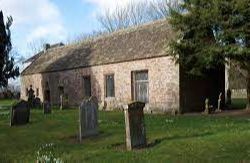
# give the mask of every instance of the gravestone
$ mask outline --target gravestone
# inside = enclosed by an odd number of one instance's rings
[[[45,114],[51,114],[52,111],[50,102],[46,101],[44,101],[43,106],[44,115]]]
[[[64,98],[62,93],[60,96],[60,110],[64,110],[63,109],[64,105],[63,107]]]
[[[40,110],[41,106],[41,102],[40,98],[36,97],[34,100],[33,104],[35,108],[39,108]]]
[[[28,102],[22,100],[22,101],[19,102],[11,107],[10,114],[10,126],[16,125],[20,125],[29,123],[30,114],[30,110]]]
[[[219,96],[218,101],[218,105],[216,111],[217,112],[221,112],[221,109],[222,105],[221,107],[222,97],[222,93],[220,93]]]
[[[28,91],[28,100],[29,106],[31,109],[34,105],[34,98],[35,100],[34,90],[32,89],[32,85],[30,85],[30,89]]]
[[[125,107],[124,109],[126,133],[126,145],[128,150],[132,150],[134,148],[139,148],[144,147],[147,145],[146,138],[146,133],[144,119],[144,114],[143,110],[145,106],[145,103],[139,102],[134,102]]]
[[[97,135],[98,133],[98,101],[96,97],[91,97],[88,99],[83,101],[80,106],[79,109],[79,137],[81,143],[83,137],[87,137]]]

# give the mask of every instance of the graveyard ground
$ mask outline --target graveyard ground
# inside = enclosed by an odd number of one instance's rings
[[[43,115],[42,110],[32,110],[31,115],[31,123],[25,126],[9,127],[9,117],[6,111],[0,111],[0,162],[15,161],[33,162],[36,158],[37,152],[40,146],[54,142],[55,146],[52,151],[58,157],[69,162],[73,161],[106,162],[178,162],[194,161],[197,162],[209,161],[218,162],[222,161],[229,162],[242,160],[250,160],[250,114],[246,114],[242,116],[217,116],[187,115],[178,116],[174,117],[165,115],[145,115],[148,142],[149,146],[145,149],[137,150],[128,153],[125,149],[125,144],[124,116],[122,112],[99,112],[99,117],[100,135],[95,137],[84,139],[81,145],[77,142],[76,136],[78,129],[78,110],[54,110],[52,115]]]

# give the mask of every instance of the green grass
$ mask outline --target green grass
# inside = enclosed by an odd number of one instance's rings
[[[10,99],[0,99],[0,106],[10,106],[14,103],[15,103],[16,100]]]
[[[8,99],[0,99],[0,116],[8,115],[9,114],[10,108],[12,105],[13,104],[18,100]]]
[[[28,162],[34,162],[36,158],[36,152],[41,145],[48,143],[55,143],[57,147],[56,153],[65,161],[70,162],[76,161],[85,162],[156,162],[219,162],[233,162],[237,161],[250,160],[250,117],[246,116],[242,117],[187,116],[181,116],[173,117],[165,115],[146,115],[145,118],[149,148],[129,152],[125,150],[125,139],[124,116],[122,112],[99,112],[99,136],[85,139],[81,144],[77,141],[76,137],[78,130],[78,110],[68,110],[62,111],[56,110],[50,115],[43,115],[42,110],[32,110],[31,115],[31,123],[24,126],[9,127],[9,119],[8,115],[4,115],[0,116],[0,162],[5,162],[14,160]]]

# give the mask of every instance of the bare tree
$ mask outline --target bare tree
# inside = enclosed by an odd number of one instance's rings
[[[74,36],[68,38],[66,42],[66,44],[70,45],[71,44],[76,44],[88,41],[90,41],[99,36],[105,35],[107,32],[99,30],[94,30],[90,33],[83,33],[78,35],[74,35]]]
[[[150,20],[156,20],[164,18],[169,16],[170,14],[170,9],[174,9],[177,10],[179,9],[179,5],[180,1],[178,0],[156,0],[152,2],[151,2],[148,9],[148,14],[150,18]]]
[[[170,12],[170,8],[173,9],[178,9],[179,4],[179,0],[158,0],[150,1],[146,0],[142,2],[137,2],[131,1],[128,5],[124,6],[118,6],[114,9],[116,10],[111,11],[108,9],[97,17],[98,20],[103,29],[109,32],[111,32],[131,26],[135,26],[149,22],[165,18],[169,16]]]
[[[43,48],[46,43],[47,43],[46,40],[41,38],[41,39],[34,40],[30,42],[29,42],[27,46],[29,50],[30,56],[32,56],[40,52]]]
[[[15,63],[15,64],[19,65],[20,64],[25,60],[24,56],[19,53],[17,48],[14,48],[10,51],[10,55],[13,59],[14,57]]]

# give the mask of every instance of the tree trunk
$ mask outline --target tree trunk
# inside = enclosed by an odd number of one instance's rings
[[[250,109],[250,70],[248,70],[247,75],[247,107],[245,108]]]

